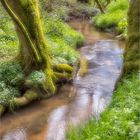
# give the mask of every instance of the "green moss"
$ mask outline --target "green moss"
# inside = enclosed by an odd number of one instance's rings
[[[61,72],[65,72],[72,73],[74,69],[72,69],[74,68],[66,64],[59,64],[54,66],[54,70]]]
[[[72,74],[64,73],[54,72],[55,75],[58,80],[67,80],[72,78]]]
[[[16,107],[24,106],[28,104],[29,103],[31,102],[25,97],[20,97],[18,98],[14,98],[14,102]]]
[[[31,90],[29,90],[24,94],[24,98],[25,97],[30,101],[32,101],[38,98],[39,96],[40,95],[36,92]]]
[[[9,106],[13,100],[15,98],[13,97],[17,97],[21,95],[20,94],[18,90],[17,85],[16,87],[13,83],[13,80],[18,76],[16,75],[22,74],[22,71],[20,66],[17,62],[13,61],[8,61],[10,62],[2,63],[1,62],[0,71],[0,80],[1,78],[0,85],[0,104],[4,105],[5,106]]]
[[[49,39],[54,42],[57,42],[57,44],[59,40],[63,40],[65,44],[69,46],[74,48],[78,47],[82,45],[84,41],[84,38],[81,33],[75,31],[71,28],[65,23],[63,23],[60,19],[46,18],[45,23],[45,31],[48,38]]]
[[[88,62],[86,58],[82,57],[80,59],[80,66],[79,75],[83,77],[85,76],[87,72]]]

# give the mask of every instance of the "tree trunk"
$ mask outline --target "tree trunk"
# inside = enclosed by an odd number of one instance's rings
[[[98,7],[102,13],[105,13],[103,8],[100,2],[98,1],[100,0],[95,0],[96,3]]]
[[[1,2],[4,7],[11,17],[14,22],[16,29],[17,34],[19,39],[20,49],[20,55],[19,53],[20,58],[23,68],[24,72],[26,76],[30,74],[33,70],[43,70],[47,76],[46,75],[47,79],[46,84],[47,82],[49,89],[51,86],[54,92],[54,88],[55,89],[52,78],[53,72],[52,73],[51,60],[49,54],[48,47],[46,46],[46,42],[43,31],[42,27],[42,21],[40,15],[39,7],[38,4],[38,0],[1,0]]]
[[[124,61],[125,59],[124,66],[124,74],[127,74],[135,71],[139,71],[140,69],[140,0],[131,0],[130,4],[130,8],[128,14],[128,37],[125,51],[124,56]]]
[[[41,20],[39,11],[38,4],[37,0],[25,0],[27,1],[21,0],[2,0],[2,3],[5,8],[8,12],[12,18],[14,22],[16,27],[16,31],[19,39],[20,47],[20,55],[23,65],[25,73],[28,74],[34,69],[39,69],[46,68],[47,66],[47,62],[49,65],[50,61],[49,58],[47,59],[48,54],[47,49],[45,42],[45,38],[44,38]]]

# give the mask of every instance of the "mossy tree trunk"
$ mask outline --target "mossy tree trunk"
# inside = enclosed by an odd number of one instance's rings
[[[124,74],[126,74],[131,73],[135,71],[139,71],[140,69],[140,0],[131,0],[130,4],[130,8],[128,14],[128,35],[126,47],[124,55],[124,61],[125,59],[124,66]]]
[[[60,80],[65,80],[70,79],[72,78],[73,68],[70,66],[66,64],[59,64],[52,66],[51,63],[51,58],[48,45],[45,38],[43,31],[43,27],[42,20],[40,16],[39,6],[38,4],[38,0],[1,0],[1,2],[6,11],[8,12],[14,23],[19,41],[20,48],[19,59],[23,68],[23,71],[25,76],[23,79],[22,83],[24,88],[26,88],[22,97],[16,98],[14,100],[15,106],[22,106],[26,105],[34,100],[41,97],[43,94],[41,93],[49,93],[44,97],[48,97],[53,93],[55,93],[55,89],[56,89],[55,83]],[[44,77],[42,83],[40,83],[36,86],[35,86],[31,83],[29,81],[27,77],[35,70],[40,70],[44,73]],[[6,107],[0,104],[0,117],[4,111]]]
[[[4,7],[11,17],[15,25],[17,34],[19,39],[20,48],[20,52],[19,56],[23,67],[23,70],[26,76],[28,76],[32,71],[37,70],[43,70],[47,76],[47,80],[46,83],[49,84],[49,83],[51,84],[47,86],[50,88],[51,86],[54,92],[54,88],[55,89],[52,78],[53,72],[52,73],[51,60],[49,54],[49,52],[44,35],[42,26],[42,22],[39,9],[38,0],[1,0],[1,2]]]
[[[40,16],[38,6],[37,0],[2,0],[2,3],[12,18],[14,22],[16,27],[16,31],[19,39],[20,47],[20,56],[23,64],[24,70],[26,74],[30,73],[33,69],[40,69],[44,68],[45,69],[50,62],[49,58],[47,58],[48,54],[46,45],[43,33],[42,25]]]
[[[38,0],[1,0],[1,2],[3,6],[9,14],[11,17],[13,21],[16,28],[17,35],[19,39],[20,49],[19,57],[22,65],[25,76],[25,80],[28,75],[29,75],[35,70],[40,70],[44,72],[46,77],[45,76],[45,80],[40,87],[48,93],[48,91],[53,92],[51,93],[55,92],[55,84],[56,80],[63,79],[67,79],[72,77],[72,74],[73,68],[67,64],[54,66],[51,65],[51,58],[48,45],[45,38],[43,31],[43,26],[39,8]]]

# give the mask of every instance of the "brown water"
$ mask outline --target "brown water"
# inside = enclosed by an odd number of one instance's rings
[[[74,20],[69,23],[73,28],[83,33],[86,38],[86,42],[84,47],[80,51],[81,55],[83,55],[88,59],[89,63],[88,68],[88,72],[86,76],[82,78],[77,73],[77,77],[74,80],[73,85],[64,85],[60,90],[57,95],[45,100],[41,100],[34,103],[23,109],[16,112],[12,114],[5,114],[1,120],[0,127],[0,134],[2,140],[59,140],[65,140],[65,134],[66,130],[71,124],[76,125],[86,122],[92,115],[98,118],[100,114],[108,104],[110,100],[117,80],[121,72],[122,62],[122,49],[120,49],[120,43],[114,39],[114,35],[107,33],[100,32],[93,28],[88,21],[78,21]]]
[[[91,45],[95,44],[95,42],[99,40],[103,40],[107,39],[116,40],[115,35],[116,34],[112,34],[108,32],[102,32],[98,30],[94,27],[93,26],[87,19],[87,21],[83,20],[85,21],[79,20],[73,20],[68,23],[73,29],[74,29],[80,32],[82,32],[82,33],[84,36],[86,40],[85,43],[85,45]],[[119,47],[124,48],[125,46],[125,42],[123,40],[121,41],[122,40],[118,41],[119,45]]]

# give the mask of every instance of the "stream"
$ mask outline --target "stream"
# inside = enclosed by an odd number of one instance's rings
[[[81,55],[88,59],[88,69],[87,73],[85,77],[80,77],[78,73],[74,80],[72,85],[67,84],[63,86],[58,92],[58,94],[45,100],[40,100],[33,103],[27,107],[23,108],[12,113],[8,113],[4,115],[1,119],[0,124],[0,139],[3,140],[65,140],[66,129],[74,125],[75,126],[86,123],[92,116],[95,116],[98,120],[101,113],[109,103],[111,99],[113,91],[115,87],[116,83],[120,76],[123,62],[123,54],[124,42],[120,42],[116,40],[113,34],[98,31],[87,21],[72,20],[69,23],[70,26],[76,30],[83,33],[86,39],[84,46],[79,50]]]

